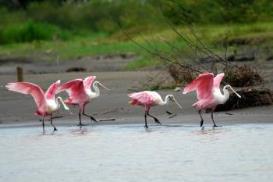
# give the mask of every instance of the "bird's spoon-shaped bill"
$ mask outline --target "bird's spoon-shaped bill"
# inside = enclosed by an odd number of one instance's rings
[[[97,83],[102,87],[107,90],[111,90],[108,88],[100,82]]]
[[[174,97],[173,100],[177,105],[181,110],[182,108],[182,107],[179,103]]]
[[[230,86],[230,89],[240,98],[242,97]]]

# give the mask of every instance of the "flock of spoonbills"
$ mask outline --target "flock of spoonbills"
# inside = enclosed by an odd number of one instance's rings
[[[95,80],[97,76],[89,76],[84,79],[75,79],[62,84],[61,84],[59,80],[49,86],[49,87],[45,93],[41,87],[35,84],[27,82],[21,82],[9,83],[5,86],[8,90],[25,94],[30,94],[33,98],[37,107],[35,114],[42,117],[42,121],[43,131],[45,131],[45,117],[49,117],[51,124],[55,132],[57,129],[53,122],[53,113],[61,108],[61,104],[65,110],[69,110],[68,105],[75,105],[79,107],[79,111],[78,115],[79,119],[79,127],[83,126],[81,119],[82,115],[89,118],[93,121],[97,121],[93,116],[85,112],[85,106],[93,99],[100,96],[100,91],[99,86],[109,90],[108,88],[98,81]],[[224,104],[228,99],[230,94],[229,90],[235,93],[240,98],[242,97],[229,85],[225,85],[223,88],[223,94],[220,89],[220,84],[224,76],[224,73],[217,74],[215,77],[213,73],[206,72],[201,74],[184,88],[183,95],[196,90],[198,101],[191,105],[196,108],[200,116],[200,126],[202,127],[204,121],[202,117],[202,111],[211,110],[211,118],[215,127],[217,127],[213,117],[213,112],[218,104]],[[173,102],[177,104],[179,108],[182,108],[173,95],[167,95],[163,101],[162,97],[157,92],[153,91],[142,91],[129,94],[130,102],[131,105],[136,105],[143,106],[145,109],[144,119],[145,117],[145,127],[148,128],[147,121],[147,116],[153,118],[156,123],[161,124],[157,118],[149,113],[152,106],[161,105],[165,105],[170,102]],[[64,91],[67,91],[68,97],[65,101],[60,97],[55,98],[57,94]]]

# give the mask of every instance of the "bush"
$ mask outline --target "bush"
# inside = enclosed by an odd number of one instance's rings
[[[18,43],[26,42],[30,42],[38,40],[48,40],[59,39],[64,40],[68,39],[68,33],[55,26],[45,23],[39,23],[31,21],[27,21],[27,22],[19,24],[16,24],[10,25],[0,30],[0,43],[2,44],[15,43],[20,42]]]
[[[36,21],[40,21],[49,23],[66,29],[73,30],[86,29],[98,32],[98,31],[110,33],[117,32],[120,28],[120,24],[124,27],[129,28],[135,26],[142,26],[146,24],[156,24],[160,22],[159,17],[160,17],[160,13],[149,1],[145,2],[133,0],[117,0],[113,1],[103,0],[94,0],[86,2],[76,2],[72,3],[68,1],[64,2],[61,4],[50,1],[34,2],[29,4],[26,10],[27,17],[28,17]]]
[[[200,23],[204,24],[211,23],[217,24],[226,23],[243,23],[259,21],[272,21],[273,14],[272,10],[273,6],[272,0],[201,0],[197,1],[189,0],[161,0],[164,15],[169,18],[172,22],[176,24],[186,23]],[[159,4],[156,0],[154,4]]]

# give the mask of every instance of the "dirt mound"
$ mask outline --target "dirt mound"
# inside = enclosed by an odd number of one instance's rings
[[[225,74],[225,76],[224,81],[229,84],[235,87],[245,87],[258,85],[264,82],[263,81],[263,80],[259,73],[253,68],[247,65],[238,66],[234,65],[236,66],[229,67],[229,68],[224,70]]]
[[[172,65],[169,65],[168,70],[169,73],[175,81],[177,83],[175,84],[187,83],[191,82],[196,76],[196,74],[195,74],[189,69],[184,68],[180,66],[174,64],[170,64]]]

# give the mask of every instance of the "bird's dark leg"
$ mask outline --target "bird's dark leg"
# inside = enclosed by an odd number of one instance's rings
[[[217,127],[216,122],[215,124],[213,113],[213,109],[211,112],[211,118],[213,122],[214,126],[213,124],[213,127]]]
[[[200,127],[202,127],[204,122],[202,115],[202,111],[200,109],[198,112],[201,120],[200,123]]]
[[[51,125],[54,129],[54,131],[57,131],[57,129],[55,125],[53,123],[53,118],[51,113],[50,117],[50,121]]]
[[[155,122],[161,125],[161,123],[158,118],[157,118],[149,113],[149,112],[148,110],[147,115],[153,118]]]
[[[145,121],[145,128],[148,128],[147,121],[147,112],[146,110],[144,115]]]
[[[44,122],[45,118],[44,115],[42,121],[43,133],[45,133],[45,123]]]
[[[97,122],[97,121],[94,117],[90,115],[85,113],[85,109],[84,108],[82,114],[87,117],[89,117],[91,121]]]
[[[79,122],[78,126],[80,126],[80,129],[83,125],[81,119],[81,110],[79,110],[79,115],[78,113],[79,118]]]

